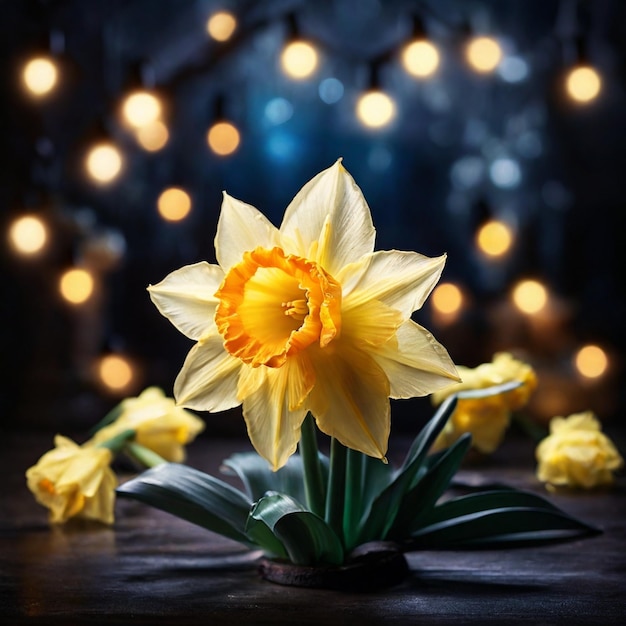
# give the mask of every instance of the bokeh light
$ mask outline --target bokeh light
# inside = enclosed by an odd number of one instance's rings
[[[123,163],[121,154],[117,147],[110,143],[100,143],[95,146],[88,152],[85,163],[86,168],[89,175],[93,180],[99,183],[109,183],[116,179],[122,170]]]
[[[419,78],[426,78],[431,76],[437,71],[440,61],[440,56],[438,50],[433,44],[426,40],[418,40],[410,43],[402,50],[402,62],[404,67],[409,74]]]
[[[159,213],[164,220],[174,222],[182,220],[187,217],[191,210],[192,204],[189,194],[182,189],[177,187],[170,187],[162,192],[159,197],[157,202],[157,206]]]
[[[231,122],[216,122],[209,130],[207,134],[207,143],[211,150],[216,154],[222,156],[226,156],[230,155],[236,151],[240,143],[240,134],[238,130]]]
[[[23,82],[27,90],[33,95],[39,97],[45,96],[53,90],[57,84],[58,80],[58,69],[56,64],[52,59],[45,57],[38,57],[32,59],[26,63],[23,70],[22,77]]]
[[[578,372],[585,378],[599,378],[608,370],[609,362],[606,352],[598,345],[589,344],[582,347],[577,351],[574,357],[574,364]]]
[[[490,37],[478,37],[470,41],[466,49],[466,58],[471,67],[478,73],[489,73],[494,71],[498,66],[502,58],[502,51],[498,42],[494,39]]]
[[[489,220],[478,229],[476,236],[476,244],[480,252],[490,257],[500,257],[507,253],[511,248],[513,237],[511,230],[508,225],[503,222],[496,220]]]
[[[221,11],[211,15],[207,22],[206,28],[209,35],[215,40],[220,42],[224,42],[231,38],[237,27],[237,21],[234,15],[225,11]]]
[[[14,220],[9,226],[8,235],[9,242],[12,248],[18,253],[24,255],[34,255],[42,251],[46,244],[48,236],[46,225],[39,217],[31,215],[24,215]]]
[[[79,268],[73,268],[64,272],[61,276],[59,282],[59,291],[64,300],[72,304],[81,304],[87,301],[92,295],[94,291],[94,279],[91,273],[85,269]]]
[[[318,67],[318,53],[314,46],[307,42],[303,41],[294,41],[286,45],[281,55],[281,66],[284,72],[290,77],[296,79],[303,79],[312,75]]]
[[[431,305],[436,312],[446,315],[453,315],[458,313],[462,308],[464,299],[462,291],[458,286],[452,283],[440,283],[433,291],[430,298]]]
[[[566,78],[566,90],[571,99],[580,103],[587,103],[592,101],[597,98],[601,90],[602,82],[600,76],[596,70],[589,66],[579,66],[570,71]]]
[[[169,139],[169,132],[166,125],[161,120],[157,120],[152,123],[142,126],[136,130],[136,139],[142,148],[149,152],[155,152],[161,150],[167,143]]]
[[[394,119],[396,112],[396,107],[395,103],[388,95],[381,91],[374,90],[366,93],[361,96],[357,102],[356,112],[359,119],[365,126],[372,128],[380,128],[388,125]]]
[[[146,91],[137,91],[127,96],[122,105],[122,114],[125,122],[131,126],[136,128],[140,128],[153,123],[157,121],[161,115],[162,107],[161,102],[158,97],[153,94]]]
[[[100,383],[108,390],[115,393],[122,393],[128,390],[133,386],[136,374],[132,362],[126,357],[120,354],[108,354],[99,359],[96,365],[96,375]]]
[[[529,279],[518,282],[514,287],[512,293],[512,300],[517,309],[526,314],[534,314],[539,312],[546,306],[548,299],[548,294],[545,286],[536,280]]]

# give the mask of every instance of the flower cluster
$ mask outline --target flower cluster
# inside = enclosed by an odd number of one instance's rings
[[[55,448],[45,453],[26,473],[27,485],[39,503],[49,509],[51,523],[63,523],[74,517],[96,520],[106,524],[113,524],[114,518],[115,490],[119,481],[110,466],[116,453],[131,439],[138,445],[163,460],[182,461],[185,456],[184,445],[192,441],[204,427],[204,423],[190,412],[176,406],[172,398],[167,398],[161,389],[153,387],[144,390],[138,397],[125,399],[114,411],[116,418],[109,424],[99,429],[93,437],[81,445],[59,434],[55,438]]]
[[[614,444],[601,430],[601,425],[592,411],[571,414],[568,418],[556,417],[550,421],[550,435],[542,440],[536,448],[537,468],[537,478],[546,484],[548,489],[563,486],[587,489],[611,484],[614,479],[613,472],[623,466],[624,461]]]
[[[537,377],[532,367],[507,352],[495,353],[492,362],[482,364],[475,368],[460,366],[456,367],[463,382],[451,385],[431,396],[433,403],[437,405],[449,396],[466,390],[483,389],[511,382],[522,383],[517,387],[499,394],[473,398],[469,396],[459,398],[456,410],[435,443],[435,450],[447,447],[456,441],[465,433],[471,433],[473,447],[485,454],[491,453],[500,445],[509,426],[512,412],[524,406],[537,385]]]

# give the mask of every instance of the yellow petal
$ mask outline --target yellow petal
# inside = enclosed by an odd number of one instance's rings
[[[319,350],[312,361],[315,369],[315,385],[309,396],[308,403],[321,431],[336,439],[346,446],[377,458],[384,458],[387,449],[390,427],[389,382],[383,371],[367,353],[342,342],[341,345]]]
[[[212,335],[207,337],[193,347],[187,356],[174,384],[174,393],[177,403],[188,408],[206,411],[221,411],[238,406],[240,402],[237,398],[237,381],[242,362],[224,351],[221,335]]]
[[[343,266],[355,261],[374,250],[375,232],[369,208],[361,191],[338,159],[334,165],[318,174],[301,189],[286,209],[280,229],[283,245],[287,251],[317,262],[334,277]]]
[[[450,382],[458,380],[458,375],[454,364],[445,348],[424,328],[409,319],[397,329],[396,342],[390,342],[372,349],[371,354],[390,380],[391,385],[390,394],[392,398],[407,398],[427,395],[438,389],[448,386]]]
[[[413,252],[387,251],[380,251],[371,255],[369,259],[363,259],[360,263],[368,263],[365,271],[359,274],[360,278],[356,284],[350,282],[350,277],[342,274],[355,273],[353,268],[347,268],[336,278],[343,286],[344,310],[360,306],[369,300],[379,300],[387,305],[400,311],[405,319],[421,307],[439,279],[445,265],[446,255],[432,258]]]
[[[214,327],[214,316],[216,307],[219,302],[214,295],[224,277],[224,272],[219,266],[202,262],[186,266],[169,274],[165,279],[156,285],[148,287],[151,299],[161,313],[181,332],[191,339],[197,340]]]
[[[283,367],[277,369],[262,367],[256,368],[255,375],[259,380],[256,391],[244,398],[243,405],[243,413],[247,426],[249,438],[259,454],[268,461],[274,470],[284,466],[290,456],[295,452],[300,436],[301,426],[307,411],[303,408],[297,408],[302,402],[312,385],[311,373],[302,369],[303,364],[298,358],[289,360]]]
[[[269,248],[279,245],[280,235],[278,231],[265,216],[254,207],[236,199],[224,192],[222,206],[217,228],[215,240],[216,257],[220,266],[226,271],[242,261],[244,253],[258,247]]]

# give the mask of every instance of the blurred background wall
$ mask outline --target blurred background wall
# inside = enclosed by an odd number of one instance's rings
[[[214,261],[213,241],[223,190],[259,208],[278,226],[285,206],[306,181],[340,157],[370,203],[380,249],[396,248],[449,257],[440,287],[415,317],[446,346],[457,364],[476,366],[500,350],[510,350],[535,366],[541,382],[528,410],[537,421],[588,409],[617,425],[624,419],[623,363],[626,305],[623,267],[625,263],[626,3],[619,0],[319,0],[162,0],[6,0],[0,3],[0,197],[1,217],[0,418],[5,429],[86,430],[122,398],[155,384],[171,394],[173,381],[191,344],[160,316],[147,297],[146,287],[180,266],[202,260]],[[395,429],[414,430],[416,417],[431,413],[427,400],[394,403]],[[210,433],[243,433],[237,411],[206,417]]]

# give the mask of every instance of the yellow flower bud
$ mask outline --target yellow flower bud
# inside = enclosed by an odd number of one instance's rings
[[[51,523],[63,523],[73,517],[78,517],[96,520],[111,525],[114,520],[113,512],[117,479],[110,467],[113,453],[105,447],[80,446],[68,438],[58,435],[55,438],[55,448],[44,454],[35,465],[26,471],[27,485],[38,502],[49,509]]]
[[[568,418],[556,417],[550,421],[550,435],[541,441],[536,449],[537,466],[537,478],[546,484],[549,489],[558,486],[576,487],[589,489],[597,486],[608,485],[614,481],[613,472],[623,466],[623,459],[611,440],[601,430],[601,425],[592,411],[571,414]]]

